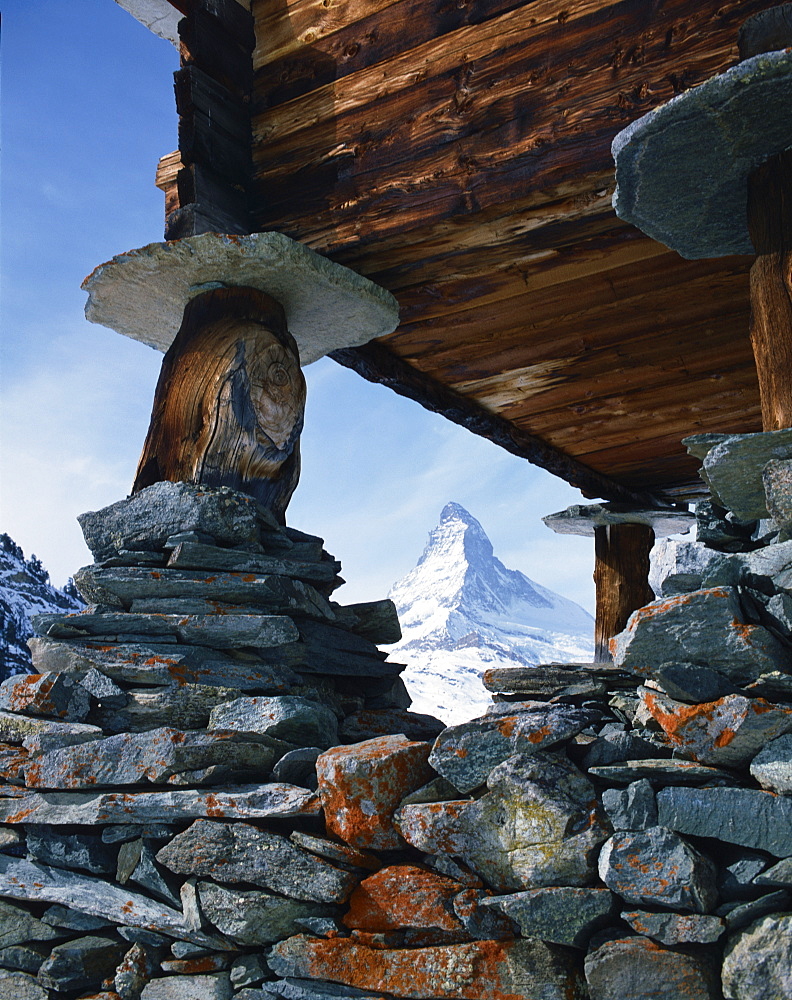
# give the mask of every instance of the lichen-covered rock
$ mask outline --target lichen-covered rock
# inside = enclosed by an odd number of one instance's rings
[[[427,762],[431,748],[429,743],[409,741],[405,736],[384,736],[360,743],[332,748],[321,755],[316,764],[319,787],[328,830],[352,846],[363,848],[396,849],[403,843],[393,823],[393,815],[398,805],[408,793],[428,781],[433,774]]]
[[[444,724],[434,716],[412,712],[403,708],[393,707],[378,709],[365,709],[348,716],[344,720],[339,730],[341,741],[347,743],[355,743],[382,736],[398,733],[413,741],[433,741],[445,728]]]
[[[411,803],[400,807],[394,815],[394,825],[406,842],[419,850],[431,855],[463,855],[469,847],[469,838],[461,819],[464,812],[471,804],[471,799],[424,803]]]
[[[404,998],[447,1000],[515,1000],[519,997],[541,996],[543,1000],[581,1000],[586,995],[574,960],[566,949],[532,940],[505,942],[480,941],[444,946],[391,950],[366,947],[348,939],[315,939],[296,937],[276,944],[267,960],[276,975],[303,978],[324,979],[367,990],[383,991]]]
[[[792,914],[785,914],[765,916],[730,938],[726,945],[722,973],[723,993],[726,1000],[778,1000],[792,996]]]
[[[467,835],[467,846],[463,854],[470,866],[498,891],[506,891],[556,885],[587,885],[594,875],[598,848],[611,832],[610,825],[590,781],[565,758],[540,751],[535,754],[514,756],[494,769],[489,776],[487,794],[467,806],[460,814],[461,831]]]
[[[599,875],[605,884],[629,903],[641,905],[652,905],[707,914],[714,906],[717,898],[715,881],[716,873],[714,864],[675,833],[661,826],[642,831],[616,833],[604,846],[599,857]]]
[[[480,888],[469,887],[464,889],[453,898],[454,912],[462,923],[469,936],[477,940],[509,940],[517,936],[517,925],[502,910],[486,905],[489,900],[497,898],[491,891]]]
[[[688,953],[665,948],[647,937],[636,936],[609,941],[590,953],[585,959],[585,969],[591,1000],[665,1000],[669,998],[689,1000],[719,1000],[720,992],[717,966],[709,955]]]
[[[152,977],[158,969],[157,954],[153,949],[149,949],[136,942],[132,947],[127,950],[115,971],[114,980],[114,987],[121,1000],[139,1000],[140,994],[144,986]]]
[[[639,674],[650,674],[654,665],[676,661],[710,666],[738,684],[749,683],[765,672],[788,669],[789,653],[767,630],[758,625],[742,624],[743,614],[736,590],[731,587],[714,587],[652,602],[632,614],[625,629],[611,640],[611,651],[616,665]]]
[[[764,489],[767,510],[771,517],[780,528],[792,528],[792,460],[787,459],[771,459],[764,467],[762,473],[762,481]]]
[[[254,947],[271,943],[298,933],[300,929],[296,922],[300,919],[333,915],[334,907],[313,902],[290,899],[263,891],[234,889],[208,882],[199,882],[198,889],[201,911],[206,919],[223,934],[241,946]]]
[[[710,944],[716,942],[726,930],[725,922],[718,916],[696,914],[664,913],[640,910],[622,912],[621,917],[635,931],[665,945]]]
[[[735,768],[749,763],[761,748],[776,737],[792,731],[792,708],[770,703],[761,698],[750,699],[742,695],[729,695],[714,702],[692,705],[677,702],[657,692],[645,691],[644,703],[655,720],[660,724],[672,743],[690,757],[704,764],[722,765]]]
[[[750,766],[750,772],[763,788],[776,793],[788,795],[792,794],[792,733],[773,740],[752,759]]]
[[[295,899],[319,902],[341,902],[346,900],[359,880],[357,876],[341,870],[290,842],[285,836],[263,830],[246,823],[224,823],[200,819],[158,851],[157,860],[171,871],[181,874],[209,877],[224,883],[251,883]]]
[[[242,697],[217,706],[212,710],[209,721],[209,729],[230,730],[261,734],[301,746],[318,746],[326,748],[336,744],[338,736],[338,721],[334,713],[324,705],[299,696],[282,695],[270,697]]]
[[[35,716],[47,716],[70,722],[82,723],[86,718],[90,708],[90,698],[87,690],[68,675],[50,672],[48,673],[9,677],[0,684],[0,710],[12,712],[20,712]]]
[[[414,928],[459,931],[463,925],[454,913],[453,900],[463,887],[451,879],[412,865],[400,864],[386,867],[361,882],[349,898],[349,912],[342,918],[345,927],[371,931],[386,931],[410,927]]]
[[[482,903],[489,909],[498,909],[518,925],[522,936],[577,948],[585,948],[593,933],[606,923],[615,910],[615,899],[608,889],[595,888],[591,889],[564,886],[533,889],[518,893],[491,897]]]
[[[0,967],[0,995],[15,1000],[48,1000],[49,994],[32,976],[20,971],[10,971]]]
[[[462,792],[471,791],[484,783],[493,768],[513,755],[532,753],[570,739],[591,723],[593,718],[590,712],[567,705],[548,705],[542,705],[541,711],[487,716],[445,729],[435,741],[429,760],[433,768]]]

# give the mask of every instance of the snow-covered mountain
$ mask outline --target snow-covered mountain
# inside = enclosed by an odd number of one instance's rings
[[[0,681],[13,674],[32,672],[30,655],[26,641],[32,634],[30,615],[47,612],[65,612],[79,610],[85,606],[74,589],[71,593],[56,588],[49,583],[49,574],[35,555],[26,561],[22,549],[6,534],[0,534]]]
[[[492,699],[479,680],[486,668],[530,665],[554,662],[584,662],[593,660],[593,618],[579,605],[530,580],[524,573],[508,569],[494,556],[492,544],[477,520],[458,504],[449,502],[443,509],[438,526],[430,532],[428,545],[415,568],[393,586],[389,595],[396,605],[404,638],[390,650],[391,659],[408,665],[403,677],[413,701],[412,711],[434,714],[447,723],[458,723],[482,714]]]

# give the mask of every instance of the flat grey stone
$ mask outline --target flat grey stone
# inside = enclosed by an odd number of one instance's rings
[[[0,821],[9,823],[30,822],[58,825],[106,823],[138,821],[144,824],[166,818],[175,822],[210,816],[221,816],[225,818],[256,819],[293,818],[319,815],[321,807],[316,797],[308,790],[289,785],[275,783],[224,787],[210,790],[127,791],[123,792],[29,792],[13,798],[0,798]]]
[[[792,795],[792,734],[787,734],[773,740],[762,749],[752,760],[750,766],[751,775],[755,778],[764,789],[780,794]]]
[[[33,863],[19,859],[11,859],[0,856],[0,895],[35,902],[59,903],[88,914],[108,919],[114,923],[156,931],[171,937],[181,938],[211,947],[224,946],[222,940],[187,929],[181,913],[121,886],[117,886],[103,879]],[[52,928],[46,928],[53,938]]]
[[[792,888],[792,857],[781,860],[770,868],[763,871],[754,877],[754,881],[757,886],[775,886],[788,887]]]
[[[84,871],[94,874],[113,874],[116,869],[116,851],[103,842],[100,833],[67,833],[43,825],[26,824],[25,829],[27,850],[31,858],[44,864]]]
[[[657,538],[688,532],[695,522],[695,516],[687,512],[674,510],[636,509],[620,503],[608,502],[600,504],[573,505],[563,511],[548,515],[542,518],[545,525],[558,533],[594,536],[595,528],[618,524],[641,524],[652,528]]]
[[[720,977],[716,962],[710,954],[701,951],[690,953],[662,947],[646,936],[633,936],[608,941],[588,954],[585,960],[585,972],[591,1000],[656,1000],[663,997],[688,1000],[720,1000]]]
[[[99,707],[119,707],[125,705],[127,698],[125,691],[121,688],[117,684],[94,667],[91,667],[82,678],[79,683],[97,703]]]
[[[382,861],[374,854],[358,850],[346,844],[340,843],[300,831],[293,831],[290,835],[290,840],[302,848],[320,857],[348,868],[355,868],[370,872],[379,870],[382,866]]]
[[[792,893],[784,888],[741,904],[732,908],[724,906],[718,909],[718,913],[724,912],[725,922],[730,931],[735,931],[748,926],[757,920],[767,915],[789,910],[792,903]]]
[[[664,538],[657,541],[650,553],[649,584],[658,598],[671,596],[700,589],[703,577],[712,564],[722,558],[721,554],[697,541],[686,541],[670,538]]]
[[[219,882],[232,883],[247,882],[295,899],[332,903],[344,901],[351,893],[359,877],[339,869],[291,843],[286,837],[242,823],[231,824],[206,820],[196,822],[157,853],[158,861],[173,872],[212,878]]]
[[[243,955],[233,962],[230,969],[230,980],[235,989],[258,983],[267,978],[269,971],[263,958],[256,955]]]
[[[726,945],[722,972],[724,997],[728,1000],[778,1000],[783,997],[792,996],[792,913],[767,916],[729,938]]]
[[[482,681],[486,690],[506,694],[522,694],[545,701],[554,698],[569,696],[594,697],[606,694],[607,682],[603,675],[607,672],[606,665],[544,664],[530,667],[519,667],[491,668],[485,671]]]
[[[766,507],[770,516],[779,528],[789,529],[792,525],[792,458],[772,459],[762,469],[762,481],[765,493]]]
[[[516,754],[530,754],[569,740],[591,723],[593,717],[590,712],[565,705],[545,705],[542,711],[482,718],[446,728],[436,739],[428,761],[432,767],[462,792],[468,792],[483,784],[494,767]]]
[[[141,1000],[186,1000],[189,996],[189,1000],[229,1000],[234,995],[228,972],[221,972],[208,975],[176,975],[163,978],[153,979],[147,983],[140,995]]]
[[[707,451],[700,473],[705,482],[709,485],[715,501],[743,521],[750,521],[771,516],[767,510],[763,476],[763,471],[768,462],[774,459],[786,459],[792,457],[792,430],[783,429],[773,431],[726,436]],[[695,444],[695,437],[683,439],[683,443],[690,449],[691,439]],[[787,66],[792,67],[792,55],[786,55]]]
[[[32,941],[46,942],[63,937],[63,933],[56,930],[46,922],[37,918],[26,909],[4,899],[0,899],[0,948],[6,948]]]
[[[219,649],[232,649],[243,647],[262,649],[294,642],[298,637],[297,629],[290,618],[280,615],[239,614],[235,615],[196,615],[192,616],[172,615],[134,614],[121,612],[77,615],[34,615],[30,621],[37,633],[51,638],[72,639],[88,639],[96,637],[112,642],[143,641],[161,642],[166,639],[187,644],[207,646]]]
[[[735,779],[729,772],[684,759],[662,759],[629,761],[589,768],[589,775],[614,784],[629,784],[646,779],[659,784],[673,783],[677,785],[724,784],[733,784]]]
[[[732,586],[749,587],[769,597],[780,591],[792,592],[792,542],[788,541],[767,546],[749,553],[737,553],[722,557],[719,561],[714,564],[705,576],[703,582],[703,587],[728,587]]]
[[[270,530],[277,525],[269,512],[248,495],[228,488],[162,481],[98,511],[84,513],[78,517],[87,544],[98,563],[122,551],[141,550],[148,552],[162,550],[169,536],[186,531],[197,531],[226,546],[257,545],[261,529]]]
[[[272,776],[274,780],[293,784],[315,790],[318,785],[316,770],[316,760],[322,752],[322,748],[316,747],[306,747],[289,751],[275,764],[272,770]]]
[[[301,918],[331,916],[335,911],[335,907],[315,902],[291,899],[263,891],[234,889],[208,882],[202,882],[197,885],[201,909],[206,919],[223,934],[240,945],[247,947],[260,947],[300,932],[300,926],[294,922]]]
[[[35,739],[38,746],[51,745],[65,745],[84,742],[101,737],[103,733],[99,727],[83,723],[69,723],[40,718],[33,718],[0,711],[0,741],[5,743],[30,745],[29,740]]]
[[[284,577],[321,584],[333,583],[341,567],[337,561],[301,561],[248,552],[186,541],[178,544],[170,554],[166,568],[184,570],[213,570],[242,572]]]
[[[651,905],[690,912],[707,913],[714,907],[717,898],[715,865],[675,833],[661,826],[639,831],[620,831],[605,843],[600,854],[598,866],[600,878],[614,892],[629,903],[640,905]]]
[[[762,626],[744,624],[744,614],[735,588],[719,586],[652,602],[632,614],[625,629],[612,640],[614,662],[617,666],[644,675],[652,673],[652,663],[681,662],[705,665],[717,670],[736,684],[749,683],[765,672],[788,669],[789,651]]]
[[[52,927],[85,932],[108,928],[113,925],[108,920],[75,910],[61,904],[53,904],[46,909],[42,916],[42,921]]]
[[[50,945],[40,943],[38,944],[25,944],[15,945],[8,948],[0,949],[0,970],[14,970],[36,974],[52,950]]]
[[[113,680],[131,684],[179,686],[189,683],[258,691],[271,694],[285,693],[300,683],[300,678],[285,664],[276,666],[264,663],[257,659],[236,659],[217,650],[199,646],[165,646],[155,643],[140,645],[117,644],[109,646],[98,642],[69,642],[33,636],[29,641],[34,664],[40,670],[79,672],[95,669]]]
[[[598,766],[611,764],[628,760],[633,761],[644,759],[653,759],[657,757],[657,747],[652,743],[631,732],[609,732],[590,743],[589,748],[581,762],[581,767],[585,770]]]
[[[90,709],[90,702],[88,692],[72,678],[56,673],[45,673],[23,676],[15,675],[8,678],[0,684],[0,710],[10,712],[20,712],[35,716],[51,716],[63,722],[84,723]]]
[[[284,576],[256,573],[177,569],[167,568],[159,570],[131,567],[104,568],[89,566],[76,571],[74,581],[81,593],[90,602],[128,609],[141,599],[224,602],[234,605],[249,605],[266,614],[302,614],[322,620],[335,621],[335,615],[327,601],[311,584]],[[239,607],[236,614],[245,614],[245,607]]]
[[[692,836],[711,838],[763,851],[781,859],[792,855],[792,799],[759,790],[739,788],[695,788],[669,787],[661,790],[657,795],[659,821],[661,825]]]
[[[143,733],[165,727],[176,727],[181,730],[192,730],[205,728],[208,724],[212,709],[238,695],[237,690],[216,686],[184,683],[165,687],[145,688],[135,688],[128,691],[125,706],[118,708],[97,707],[92,714],[92,719],[107,733],[114,734]]]
[[[195,771],[213,766],[222,766],[228,775],[243,775],[249,779],[268,774],[275,762],[289,749],[288,745],[274,739],[265,738],[255,742],[246,740],[243,735],[198,731],[182,731],[172,728],[163,728],[140,734],[120,734],[86,744],[64,748],[44,754],[26,768],[27,787],[58,789],[81,788],[96,788],[129,784],[162,784],[181,772]]]
[[[737,692],[738,688],[721,673],[701,664],[671,662],[661,664],[656,668],[650,670],[652,678],[670,698],[693,704],[715,701],[723,697]]]
[[[612,202],[618,216],[688,259],[753,253],[746,217],[747,179],[750,172],[771,156],[788,148],[792,121],[789,102],[792,56],[783,50],[754,56],[653,110],[616,135],[611,149],[616,163],[617,186]],[[757,127],[757,115],[761,115],[762,128]]]
[[[599,848],[611,829],[590,782],[566,759],[541,751],[533,755],[513,756],[490,772],[487,783],[489,791],[479,799],[464,805],[456,824],[464,839],[459,850],[442,851],[438,853],[461,854],[466,862],[494,888],[500,892],[556,885],[586,885],[592,878]],[[405,811],[431,807],[407,806]]]
[[[751,899],[765,891],[760,883],[754,884],[754,879],[760,876],[771,865],[765,855],[743,848],[726,855],[729,863],[721,863],[718,880],[719,899],[723,903]]]
[[[154,852],[151,847],[141,839],[123,844],[119,852],[117,879],[122,884],[129,881],[141,887],[153,897],[177,909],[182,908],[182,901],[179,895],[173,890],[177,887],[169,885],[156,865]],[[130,855],[127,863],[131,870],[126,878],[121,877],[122,856],[126,853]],[[199,923],[195,929],[201,928]]]
[[[697,502],[695,509],[697,533],[697,541],[703,544],[709,549],[722,553],[750,551],[756,548],[754,536],[759,524],[756,520],[745,522],[738,519],[729,511],[710,499]],[[694,451],[688,439],[688,451]]]
[[[398,303],[388,291],[347,268],[333,262],[278,232],[233,236],[209,233],[164,243],[155,243],[116,257],[94,269],[81,286],[88,292],[87,318],[164,352],[169,348],[181,324],[184,307],[191,298],[219,282],[256,288],[271,296],[284,307],[290,332],[297,341],[303,366],[339,348],[357,346],[392,332],[399,323]]]
[[[422,714],[399,708],[381,709],[366,708],[346,716],[339,729],[339,742],[350,743],[362,742],[380,736],[402,734],[410,740],[432,742],[446,728],[444,723],[435,717],[427,714]]]
[[[390,644],[400,641],[402,634],[395,605],[389,598],[377,601],[365,602],[342,606],[334,605],[339,622],[356,634],[378,644]]]
[[[122,960],[116,968],[113,985],[121,1000],[138,1000],[140,993],[145,985],[159,969],[158,952],[138,942],[133,944],[131,948],[127,948]]]
[[[98,936],[84,936],[55,946],[50,956],[43,964],[38,973],[38,981],[45,987],[60,992],[100,986],[104,979],[111,977],[126,950],[125,944],[114,939]]]
[[[23,972],[0,969],[0,996],[6,996],[15,1000],[48,1000],[49,994],[33,977]]]
[[[494,898],[489,890],[470,887],[464,889],[455,896],[452,902],[454,914],[461,922],[468,935],[475,940],[509,940],[515,937],[516,925],[501,909],[487,906],[487,901]]]
[[[594,931],[605,925],[614,912],[616,904],[613,894],[607,889],[578,888],[562,886],[528,890],[523,892],[507,895],[493,896],[482,901],[483,906],[500,910],[518,925],[522,936],[539,938],[546,941],[578,948],[585,948]]]
[[[715,943],[726,931],[726,925],[720,917],[693,913],[662,913],[643,910],[621,912],[621,918],[637,932],[669,946],[690,944],[698,945]]]
[[[657,806],[654,791],[649,781],[644,778],[632,782],[624,789],[605,789],[601,796],[603,805],[614,830],[643,830],[657,825]]]
[[[283,1000],[390,1000],[387,994],[370,992],[330,982],[321,982],[291,978],[262,983],[258,990],[243,990],[234,1000],[269,1000],[272,996]]]
[[[338,721],[334,713],[325,706],[298,696],[242,697],[218,706],[212,710],[208,725],[213,729],[255,733],[299,745],[316,746],[326,749],[338,743]]]

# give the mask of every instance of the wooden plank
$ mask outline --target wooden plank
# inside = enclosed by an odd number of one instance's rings
[[[174,74],[174,85],[177,111],[180,116],[188,117],[197,113],[211,119],[212,127],[239,143],[249,146],[251,142],[251,128],[249,106],[244,100],[230,93],[228,89],[215,81],[198,66],[192,65],[181,69]]]
[[[226,214],[214,204],[189,203],[177,208],[166,217],[165,240],[175,240],[208,232],[225,234],[244,235],[251,232],[246,222],[247,216],[241,219],[238,215]]]
[[[179,147],[184,164],[201,163],[217,175],[226,178],[229,184],[247,186],[251,176],[250,151],[247,145],[223,134],[213,126],[212,117],[197,111],[189,117],[180,117],[178,129]]]
[[[389,386],[399,394],[416,401],[426,408],[491,440],[511,453],[526,459],[575,485],[587,496],[657,506],[663,504],[657,498],[624,490],[619,484],[587,468],[533,435],[515,427],[478,404],[427,378],[407,365],[381,345],[373,342],[361,347],[332,352],[331,357],[339,363],[356,371],[368,380]]]
[[[242,185],[232,185],[227,178],[218,176],[202,164],[191,164],[180,171],[177,180],[180,204],[186,205],[196,203],[205,206],[216,214],[225,216],[235,220],[233,232],[249,232],[249,217],[246,191]]]
[[[631,613],[654,600],[654,594],[649,585],[649,554],[655,540],[654,532],[650,526],[638,524],[616,524],[595,528],[595,562],[594,577],[596,596],[595,637],[595,662],[610,662],[609,640],[624,629]]]
[[[155,186],[165,193],[165,216],[179,208],[178,179],[178,174],[182,167],[181,157],[178,150],[160,158],[155,177]]]
[[[192,9],[189,15],[179,25],[181,62],[183,66],[196,65],[231,92],[241,97],[248,97],[253,83],[252,53],[255,43],[252,15],[233,0],[217,5],[211,0],[201,0]]]

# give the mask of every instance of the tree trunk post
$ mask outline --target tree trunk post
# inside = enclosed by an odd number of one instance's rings
[[[648,583],[649,565],[649,554],[655,540],[654,530],[649,525],[624,523],[595,527],[595,562],[594,577],[596,593],[595,638],[595,662],[608,662],[611,658],[609,647],[610,639],[624,629],[631,614],[653,600],[655,596]]]

